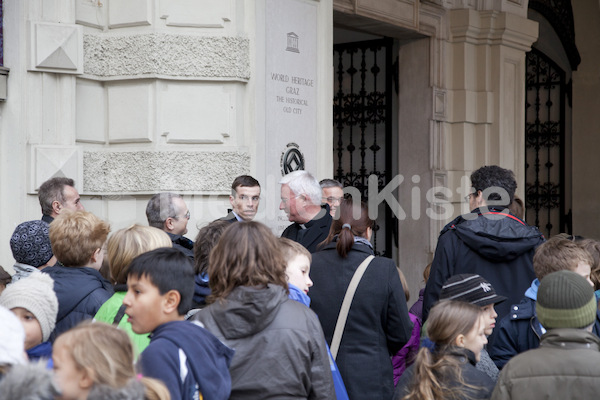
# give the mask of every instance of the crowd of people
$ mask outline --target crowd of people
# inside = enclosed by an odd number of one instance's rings
[[[593,398],[600,388],[600,373],[595,366],[600,357],[600,241],[562,234],[547,239],[523,220],[523,202],[515,196],[516,182],[512,172],[497,166],[483,166],[471,174],[470,213],[457,217],[441,231],[433,260],[423,271],[424,287],[409,309],[410,296],[404,275],[391,259],[376,256],[370,241],[375,225],[364,202],[345,195],[344,186],[331,178],[319,182],[307,171],[295,171],[281,178],[281,208],[291,222],[278,239],[267,226],[255,220],[261,199],[261,184],[248,174],[236,178],[232,185],[229,214],[200,228],[194,242],[185,236],[191,214],[182,196],[175,193],[158,193],[149,200],[146,211],[148,225],[135,224],[111,233],[109,224],[86,210],[71,178],[52,178],[38,189],[43,218],[18,224],[9,242],[15,260],[13,276],[0,269],[0,399],[206,399],[370,399],[377,400]]]

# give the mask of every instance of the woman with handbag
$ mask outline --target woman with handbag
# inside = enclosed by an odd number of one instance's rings
[[[314,283],[309,294],[311,298],[311,307],[319,317],[327,341],[330,346],[346,387],[350,399],[390,400],[394,391],[393,369],[390,357],[403,347],[411,336],[412,327],[403,290],[394,261],[383,257],[373,257],[373,248],[369,241],[374,223],[368,216],[366,203],[354,203],[352,199],[343,199],[339,208],[339,219],[333,219],[329,235],[325,241],[321,251],[313,254],[310,277]]]

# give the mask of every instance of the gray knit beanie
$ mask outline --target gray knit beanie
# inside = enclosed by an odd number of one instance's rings
[[[55,326],[58,310],[58,301],[53,288],[54,282],[49,275],[41,272],[34,272],[34,273],[7,286],[5,290],[0,294],[0,305],[5,307],[10,310],[18,307],[26,309],[34,315],[39,322],[42,332],[43,342],[47,341]]]
[[[34,220],[21,223],[16,227],[10,240],[10,246],[15,260],[19,263],[30,265],[37,268],[44,265],[52,258],[53,254],[49,237],[49,226],[46,222],[39,220]]]
[[[542,280],[538,289],[536,306],[537,318],[546,329],[563,328],[585,328],[592,324],[596,319],[597,303],[593,288],[587,280],[575,272],[563,270],[546,275]]]

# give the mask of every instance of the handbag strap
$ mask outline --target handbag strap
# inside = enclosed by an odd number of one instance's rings
[[[372,260],[375,256],[370,255],[362,262],[356,270],[351,280],[344,297],[335,328],[333,337],[330,348],[331,353],[334,360],[336,359],[344,330],[349,310],[357,287],[364,273]]]

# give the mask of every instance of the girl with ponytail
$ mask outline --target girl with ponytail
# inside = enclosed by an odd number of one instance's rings
[[[393,371],[391,356],[401,349],[411,336],[412,324],[409,317],[404,293],[394,261],[383,257],[374,257],[369,263],[356,288],[342,333],[336,360],[350,399],[391,399],[394,390]],[[322,246],[322,250],[313,254],[310,276],[313,282],[309,295],[311,299],[311,307],[319,317],[327,342],[331,345],[342,302],[355,272],[366,259],[374,254],[370,239],[375,222],[369,218],[367,205],[350,199],[343,199],[338,209],[339,218],[333,220],[329,234]]]
[[[413,365],[408,368],[401,377],[396,388],[394,400],[426,400],[433,399],[456,400],[466,400],[489,399],[494,387],[494,383],[488,375],[476,369],[475,364],[479,360],[481,351],[487,342],[485,332],[486,324],[481,307],[463,301],[451,300],[441,300],[432,308],[427,321],[427,331],[429,338],[434,344],[433,348],[422,347],[419,351]]]

